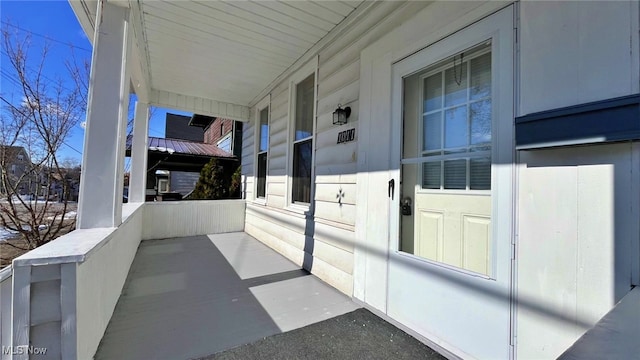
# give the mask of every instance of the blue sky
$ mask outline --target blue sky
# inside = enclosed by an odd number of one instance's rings
[[[65,65],[65,60],[71,60],[74,55],[78,63],[82,64],[85,59],[91,60],[91,44],[81,28],[68,2],[64,0],[52,1],[12,1],[0,0],[0,15],[3,27],[10,23],[12,29],[20,35],[31,35],[32,57],[36,57],[48,38],[50,50],[44,72],[45,76],[53,79],[59,77],[63,79],[68,77]],[[80,126],[76,126],[65,143],[69,144],[62,149],[59,154],[60,159],[72,158],[81,163],[84,131]],[[9,97],[13,94],[21,97],[19,92],[7,76],[7,72],[12,72],[3,51],[0,57],[0,64],[3,71],[0,84],[0,91],[3,95]],[[155,109],[150,124],[149,136],[164,137],[164,130],[166,109]],[[182,112],[170,110],[168,112],[183,114]]]

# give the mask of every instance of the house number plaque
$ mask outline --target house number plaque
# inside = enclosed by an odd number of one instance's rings
[[[355,137],[355,128],[347,130],[344,131],[338,132],[337,143],[338,144],[354,141]]]

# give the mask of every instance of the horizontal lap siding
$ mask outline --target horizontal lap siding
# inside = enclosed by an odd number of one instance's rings
[[[271,90],[270,145],[269,149],[266,205],[248,203],[245,231],[279,252],[301,266],[304,260],[305,244],[305,234],[313,233],[313,260],[312,273],[350,296],[353,291],[353,252],[355,237],[357,146],[358,142],[360,53],[366,46],[399,24],[402,20],[427,4],[384,2],[373,6],[358,24],[343,33],[319,52],[319,62],[317,88],[317,115],[314,142],[315,194],[315,207],[312,221],[307,222],[302,214],[287,210],[287,197],[292,185],[287,181],[287,172],[291,165],[289,130],[290,91],[289,86],[290,79],[285,79]],[[332,124],[332,114],[338,104],[351,107],[351,114],[346,125],[338,126]],[[351,129],[356,129],[355,140],[337,145],[338,133]],[[254,163],[255,157],[253,141],[245,136],[245,141],[251,141],[251,148],[245,147],[243,161]],[[253,164],[251,169],[243,168],[243,172],[252,180],[247,180],[247,184],[253,184]],[[248,127],[256,127],[254,118]],[[252,199],[252,194],[247,191],[247,199]]]

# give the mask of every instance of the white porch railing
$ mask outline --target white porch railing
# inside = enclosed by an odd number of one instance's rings
[[[0,271],[0,344],[4,346],[10,343],[11,335],[11,314],[12,292],[12,266],[8,266],[1,270]],[[0,354],[0,360],[9,359],[9,355],[4,354],[3,350]]]
[[[219,201],[205,201],[125,204],[123,208],[123,222],[118,228],[107,228],[76,230],[14,260],[12,269],[0,271],[0,294],[2,302],[0,307],[2,344],[16,349],[30,344],[36,350],[46,348],[47,357],[69,359],[88,359],[93,357],[115,308],[141,240],[211,234],[244,230],[245,200],[223,200]],[[12,360],[29,358],[27,353],[13,355]]]
[[[208,234],[244,231],[245,209],[245,202],[237,200],[216,200],[214,201],[190,201],[145,203],[144,224],[153,224],[153,226],[144,226],[142,234],[142,240],[173,237],[181,237]]]

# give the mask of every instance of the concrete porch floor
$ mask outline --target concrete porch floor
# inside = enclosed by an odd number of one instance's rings
[[[131,268],[121,296],[94,359],[187,359],[205,356],[280,333],[310,325],[354,310],[359,307],[347,297],[245,233],[229,233],[204,236],[142,241]]]

